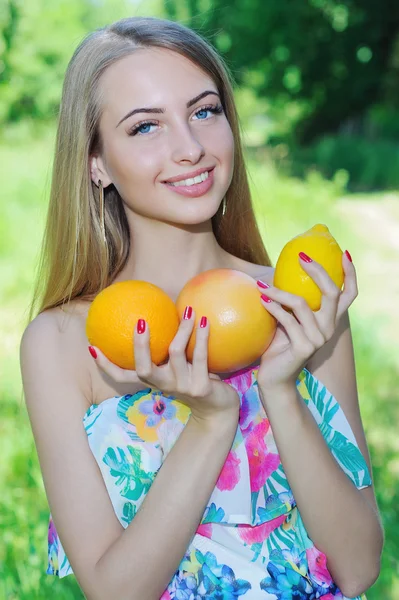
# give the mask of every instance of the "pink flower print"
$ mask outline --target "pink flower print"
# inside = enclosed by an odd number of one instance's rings
[[[245,442],[249,463],[250,476],[251,492],[256,492],[260,490],[265,483],[267,479],[278,467],[280,463],[280,459],[278,454],[274,454],[269,452],[265,442],[265,437],[270,427],[268,419],[264,419],[253,428],[246,438]]]
[[[239,424],[243,434],[244,438],[254,426],[254,419],[260,420],[259,415],[265,416],[265,414],[259,398],[256,386],[251,386],[241,397],[241,402],[239,420]]]
[[[165,590],[165,591],[160,598],[160,600],[172,600],[170,593],[169,594],[168,590]]]
[[[212,539],[212,525],[211,523],[208,523],[204,524],[200,524],[198,528],[196,533],[207,538]]]
[[[312,580],[314,580],[317,584],[322,586],[329,587],[333,583],[332,578],[327,568],[327,559],[325,554],[321,553],[317,548],[313,546],[314,547],[306,549],[306,554],[309,567],[309,572]],[[325,600],[329,600],[328,595],[327,595]]]
[[[319,600],[336,600],[343,599],[342,593],[338,592],[333,595],[334,594],[329,593],[325,595],[321,596]]]
[[[50,516],[48,528],[48,541],[50,545],[57,544],[58,544],[58,536],[52,517]]]
[[[237,529],[239,536],[246,544],[251,545],[255,543],[263,543],[275,529],[283,523],[287,515],[282,515],[272,520],[256,526],[244,525],[237,525]]]
[[[237,484],[240,478],[240,471],[239,466],[241,462],[234,451],[230,451],[228,455],[218,479],[216,486],[219,490],[224,491],[229,490],[233,490]]]
[[[237,391],[240,395],[245,393],[252,385],[252,375],[255,369],[254,367],[250,368],[245,368],[240,370],[235,373],[232,377],[225,379],[225,381],[233,386]]]

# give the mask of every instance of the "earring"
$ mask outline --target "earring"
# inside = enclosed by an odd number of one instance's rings
[[[224,197],[222,204],[222,216],[224,216],[226,212],[226,206],[227,202],[226,201],[226,197]]]
[[[102,182],[101,180],[98,180],[99,194],[99,200],[100,224],[104,243],[105,242],[106,244],[105,228],[104,207],[104,191],[103,187]]]

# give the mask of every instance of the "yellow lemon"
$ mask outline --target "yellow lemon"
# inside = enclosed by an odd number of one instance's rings
[[[322,265],[336,285],[341,289],[344,281],[344,273],[342,265],[342,251],[337,242],[331,234],[327,226],[321,224],[317,224],[307,231],[295,237],[284,246],[279,256],[276,264],[273,283],[277,288],[304,297],[312,310],[318,310],[321,305],[322,293],[311,277],[305,272],[300,263],[299,252],[303,252],[318,263]]]

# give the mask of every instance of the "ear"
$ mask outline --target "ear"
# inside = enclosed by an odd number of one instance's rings
[[[97,186],[100,179],[104,188],[105,188],[112,183],[112,181],[108,174],[108,173],[105,167],[103,159],[99,156],[90,156],[90,167],[91,179]]]

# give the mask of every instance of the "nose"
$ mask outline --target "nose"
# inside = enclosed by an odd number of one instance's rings
[[[175,128],[170,142],[172,150],[171,155],[173,161],[177,163],[187,162],[190,163],[195,164],[205,155],[205,150],[203,146],[190,128],[189,124],[185,123],[180,125],[176,128]]]

